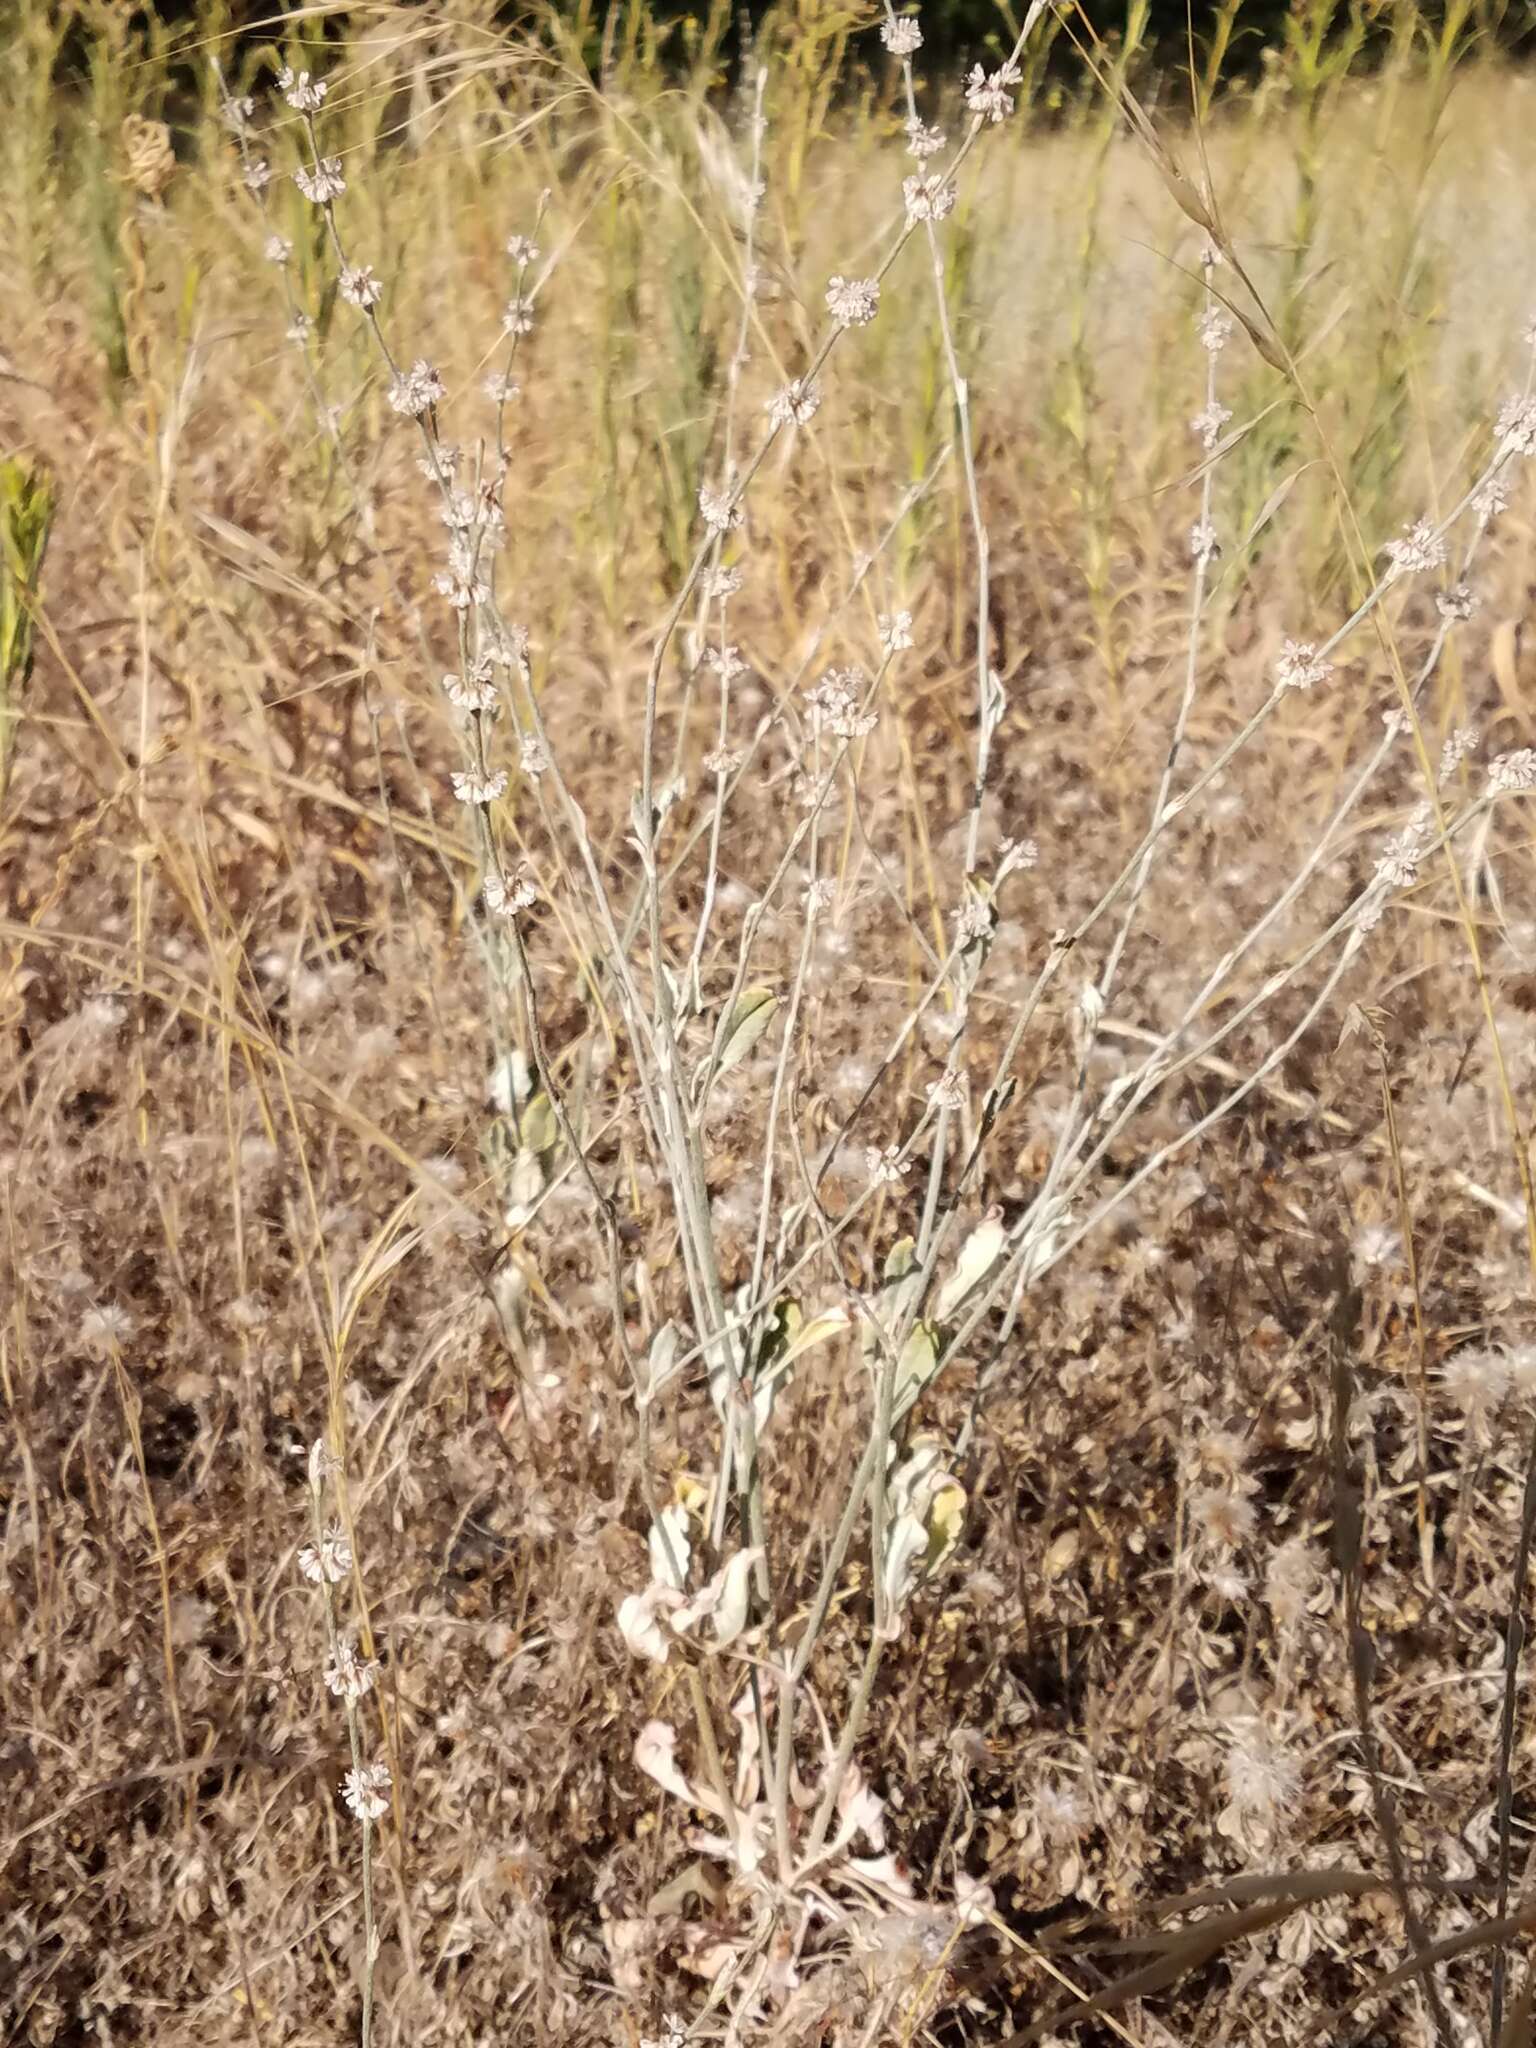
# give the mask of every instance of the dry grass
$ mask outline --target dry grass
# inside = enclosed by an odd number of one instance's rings
[[[727,1959],[749,1966],[699,2027],[719,2039],[735,2009],[740,2039],[994,2044],[1148,1959],[1113,1947],[1169,1899],[1244,1875],[1347,1869],[1338,1888],[1177,1956],[1113,2016],[1061,2039],[1178,2042],[1435,2039],[1417,1982],[1372,1991],[1414,1943],[1489,1917],[1496,1888],[1499,1684],[1536,1393],[1522,1170],[1535,1076],[1530,813],[1518,799],[1492,812],[1481,859],[1426,866],[1259,1087],[957,1355],[920,1417],[954,1458],[968,1505],[954,1552],[913,1595],[855,1751],[906,1873],[765,1906],[722,1855],[696,1848],[717,1823],[660,1792],[632,1755],[643,1723],[679,1730],[679,1759],[699,1781],[702,1700],[723,1742],[742,1667],[680,1646],[664,1666],[636,1660],[615,1625],[658,1501],[695,1499],[720,1451],[696,1364],[655,1404],[644,1441],[618,1341],[604,1236],[582,1175],[552,1130],[514,1188],[490,1080],[527,1017],[469,923],[480,857],[471,813],[444,800],[461,756],[438,682],[455,642],[432,586],[442,532],[353,310],[323,297],[334,268],[302,202],[279,195],[338,439],[324,435],[263,234],[218,127],[113,11],[85,17],[92,78],[66,90],[49,35],[71,24],[38,11],[11,52],[2,432],[57,482],[4,833],[0,2027],[7,2040],[304,2045],[356,2039],[361,1999],[358,1832],[336,1798],[346,1729],[320,1680],[325,1629],[297,1549],[310,1540],[306,1459],[322,1434],[343,1450],[358,1573],[338,1590],[379,1649],[381,1688],[363,1704],[373,1753],[394,1767],[393,1809],[376,1833],[376,2040],[634,2043],[703,2010]],[[696,489],[716,477],[739,313],[742,104],[665,90],[637,56],[596,95],[550,50],[412,12],[334,21],[329,142],[348,166],[345,227],[384,280],[392,334],[442,368],[456,440],[489,433],[506,239],[548,194],[538,324],[520,356],[497,588],[531,635],[531,686],[621,906],[635,899],[627,836],[654,631],[697,543]],[[986,137],[943,236],[992,546],[992,660],[1007,691],[980,841],[1032,834],[1040,864],[1011,885],[969,1024],[966,1059],[979,1090],[1007,1041],[1052,935],[1090,910],[1149,818],[1184,680],[1201,241],[1100,91]],[[1530,162],[1527,77],[1409,47],[1368,80],[1340,74],[1313,100],[1287,60],[1209,117],[1202,153],[1170,80],[1158,114],[1217,197],[1310,403],[1238,336],[1221,360],[1237,426],[1212,489],[1226,549],[1201,630],[1191,776],[1241,729],[1287,636],[1324,638],[1363,589],[1371,551],[1428,508],[1447,513],[1484,460],[1534,299],[1519,263]],[[732,716],[748,731],[782,705],[814,634],[815,672],[871,656],[876,613],[910,608],[916,643],[883,686],[881,723],[822,830],[837,895],[806,956],[797,1049],[782,1110],[780,1199],[878,1084],[826,1183],[835,1222],[859,1194],[863,1144],[912,1130],[948,1043],[940,1018],[879,1065],[942,955],[958,899],[976,747],[974,567],[935,303],[915,244],[888,281],[880,319],[845,339],[810,428],[776,445],[754,489],[731,631],[750,668]],[[1429,582],[1399,590],[1341,653],[1327,688],[1294,694],[1169,838],[1090,1052],[1100,1089],[1164,1030],[1312,849],[1437,628]],[[626,1340],[641,1352],[665,1318],[689,1316],[669,1177],[636,1107],[637,1054],[548,784],[514,778],[497,830],[539,873],[543,902],[524,922],[552,1072],[615,1199]],[[777,20],[770,45],[763,287],[736,431],[803,359],[831,272],[871,269],[907,166],[885,104],[827,112],[834,48]],[[853,1340],[808,1352],[780,1402],[763,1462],[777,1626],[793,1642],[872,1415]],[[1527,480],[1484,544],[1479,609],[1420,699],[1425,747],[1475,724],[1452,795],[1536,737],[1524,650],[1533,502]],[[1041,1187],[1084,1043],[1077,991],[1101,968],[1106,934],[1048,992],[963,1220],[1016,1221]],[[1407,742],[1347,819],[1311,893],[1282,918],[1206,1023],[1217,1025],[1367,882],[1423,790]],[[1314,974],[1155,1095],[1094,1171],[1082,1215],[1297,1030]],[[706,1167],[722,1285],[748,1281],[776,1036],[715,1093]],[[720,1001],[729,944],[783,845],[796,760],[784,721],[732,801],[707,1000]],[[869,1296],[892,1245],[919,1226],[922,1172],[886,1192],[804,1283],[804,1308]],[[836,1739],[872,1628],[867,1526],[840,1578],[807,1679]],[[669,664],[658,785],[676,745],[690,784],[662,842],[669,862],[711,802],[712,683]],[[126,184],[118,138],[129,114],[173,121],[182,160],[162,199]],[[1440,1973],[1450,2038],[1482,2038],[1490,1999],[1486,1947]],[[1511,1898],[1522,1898],[1533,1807],[1531,1733],[1516,1723]],[[796,981],[798,887],[766,926],[753,981]],[[686,962],[704,885],[696,848],[667,898],[662,942]],[[922,486],[852,604],[853,567]],[[1363,1488],[1359,1571],[1335,1538]],[[1363,1730],[1352,1650],[1377,1652]],[[990,1917],[956,1917],[968,1885],[991,1886]]]

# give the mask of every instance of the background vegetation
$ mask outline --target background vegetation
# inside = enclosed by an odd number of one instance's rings
[[[1207,970],[1318,844],[1426,659],[1420,750],[1403,743],[1376,775],[1251,978],[1199,1007],[1201,1028],[1239,1020],[1110,1150],[1093,1201],[1264,1075],[925,1395],[920,1425],[953,1461],[962,1523],[877,1666],[866,1663],[879,1574],[866,1538],[820,1619],[802,1768],[871,1670],[851,1779],[885,1804],[871,1871],[762,1904],[704,1806],[635,1761],[658,1720],[701,1785],[707,1731],[736,1724],[740,1663],[675,1644],[665,1664],[634,1655],[615,1621],[657,1571],[658,1502],[704,1555],[717,1417],[697,1361],[639,1404],[623,1356],[685,1310],[665,1163],[633,1110],[637,1057],[557,806],[537,776],[515,775],[495,830],[539,875],[520,927],[546,1049],[493,976],[472,917],[484,849],[441,680],[460,661],[433,586],[444,530],[321,218],[282,174],[258,205],[222,111],[226,93],[258,100],[252,150],[285,174],[303,141],[271,82],[282,61],[327,80],[348,245],[376,269],[400,358],[435,364],[445,436],[493,449],[509,233],[540,244],[494,570],[509,616],[528,629],[521,687],[589,821],[602,873],[635,888],[633,804],[656,627],[698,545],[700,493],[825,326],[828,279],[870,273],[910,172],[900,74],[868,10],[816,0],[666,19],[657,9],[319,8],[276,28],[207,1],[155,17],[112,3],[13,8],[0,130],[0,2032],[57,2048],[153,2041],[1385,2042],[1529,2039],[1522,1884],[1533,1818],[1531,1740],[1512,1618],[1536,1389],[1526,1160],[1536,1011],[1529,808],[1488,812],[1462,868],[1424,868],[1317,1013],[1289,992],[1273,1025],[1238,1015],[1267,972],[1290,971],[1423,796],[1425,761],[1476,728],[1443,784],[1532,745],[1530,483],[1517,473],[1474,576],[1479,609],[1446,639],[1432,579],[1398,590],[1231,761],[1149,880],[1106,1023],[1083,1038],[1083,977],[1067,976],[988,1100],[988,1171],[965,1229],[1027,1214],[1052,1169],[1084,1059],[1108,1089],[1197,995]],[[1183,720],[1188,773],[1204,772],[1264,700],[1283,641],[1324,641],[1410,521],[1450,513],[1527,375],[1536,165],[1515,10],[1230,6],[1201,17],[1192,65],[1159,13],[1053,13],[1026,49],[1011,122],[968,159],[941,232],[944,305],[963,370],[991,550],[986,658],[1002,686],[982,850],[1028,835],[1038,850],[970,1001],[969,1057],[985,1076],[1052,938],[1139,844],[1169,752],[1192,633],[1189,534],[1208,481],[1222,556],[1196,609],[1200,687]],[[885,280],[879,318],[843,338],[814,421],[771,449],[754,484],[730,631],[747,727],[778,716],[809,665],[861,659],[910,610],[915,644],[885,676],[872,752],[825,842],[836,916],[772,925],[761,972],[805,988],[783,1119],[806,1156],[831,1162],[831,1214],[863,1187],[863,1147],[902,1139],[950,1044],[941,1012],[890,1048],[933,966],[966,859],[978,725],[975,540],[947,342],[918,240]],[[868,1430],[871,1380],[856,1335],[802,1358],[764,1465],[783,1630],[797,1642]],[[310,1446],[344,1455],[339,1499],[357,1566],[335,1595],[382,1663],[353,1721],[394,1774],[365,1915],[382,1940],[365,1962],[358,1832],[335,1796],[351,1752],[322,1676],[327,1626],[296,1558],[311,1542]],[[751,1270],[776,1032],[733,1074],[710,1130],[708,1208],[733,1287]],[[775,740],[733,801],[720,928],[734,935],[784,843],[797,765]],[[713,688],[688,621],[660,684],[663,763],[689,769],[670,831],[708,819]],[[1214,217],[1265,314],[1219,360],[1232,426],[1213,468],[1188,423],[1206,402],[1205,234]],[[980,6],[930,9],[923,114],[963,133],[959,72],[998,61],[1015,23]],[[822,1268],[830,1299],[874,1299],[919,1222],[922,1172]],[[548,1059],[615,1200],[611,1243],[539,1079]],[[702,884],[684,865],[662,943],[687,951]],[[1501,2013],[1489,1924],[1515,1957]],[[762,207],[749,205],[758,67]]]

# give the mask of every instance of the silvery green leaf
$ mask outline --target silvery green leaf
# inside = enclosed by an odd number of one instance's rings
[[[648,1540],[654,1583],[680,1590],[684,1587],[691,1553],[686,1509],[678,1502],[673,1502],[659,1512],[650,1529]]]
[[[673,1321],[668,1321],[657,1330],[650,1344],[647,1360],[647,1379],[641,1395],[642,1402],[652,1402],[676,1374],[681,1332]]]
[[[721,1024],[717,1037],[719,1073],[725,1073],[741,1063],[766,1031],[777,1008],[778,998],[771,988],[757,987],[745,991]]]
[[[939,1349],[939,1334],[934,1324],[925,1321],[915,1324],[907,1339],[897,1363],[894,1387],[893,1414],[898,1421],[909,1410],[932,1378],[936,1369]]]

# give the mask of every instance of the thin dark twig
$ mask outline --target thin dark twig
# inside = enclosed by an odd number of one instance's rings
[[[1501,1921],[1507,1916],[1512,1853],[1513,1753],[1517,1708],[1518,1678],[1525,1633],[1523,1609],[1536,1521],[1536,1432],[1533,1428],[1527,1463],[1521,1521],[1505,1630],[1505,1650],[1497,1770],[1497,1821],[1496,1918]],[[1505,1944],[1502,1939],[1494,1949],[1490,2009],[1490,2043],[1501,2043],[1507,1964]],[[1523,1997],[1529,2010],[1530,1985]]]
[[[1376,1822],[1386,1850],[1392,1884],[1415,1963],[1424,1964],[1428,1935],[1412,1897],[1393,1798],[1382,1776],[1370,1705],[1375,1656],[1373,1641],[1362,1620],[1363,1480],[1359,1465],[1351,1458],[1348,1439],[1352,1391],[1349,1356],[1357,1337],[1363,1297],[1350,1277],[1348,1249],[1340,1242],[1330,1256],[1328,1277],[1332,1303],[1329,1326],[1332,1397],[1332,1449],[1334,1516],[1333,1548],[1343,1588],[1351,1672],[1359,1736]],[[1452,2048],[1453,2038],[1438,1981],[1430,1968],[1422,1972],[1440,2048]]]

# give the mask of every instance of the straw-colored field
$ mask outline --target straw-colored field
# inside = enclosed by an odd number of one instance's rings
[[[1528,1605],[1521,1515],[1536,1427],[1529,1144],[1536,1067],[1530,656],[1534,81],[1400,7],[1368,53],[1303,9],[1253,87],[1207,90],[1054,14],[1036,26],[996,124],[918,50],[911,85],[944,150],[908,156],[904,67],[868,19],[805,0],[771,10],[750,63],[615,24],[595,80],[558,27],[515,40],[474,7],[310,11],[285,50],[236,45],[220,8],[173,36],[112,5],[11,10],[0,160],[0,1019],[0,2039],[65,2048],[748,2043],[1528,2043],[1526,1892],[1536,1760],[1510,1618]],[[948,167],[935,221],[905,215],[902,181]],[[867,325],[833,285],[881,276]],[[309,201],[316,139],[345,190]]]

